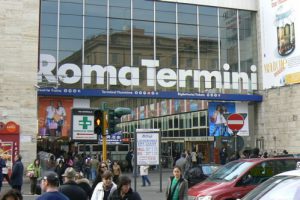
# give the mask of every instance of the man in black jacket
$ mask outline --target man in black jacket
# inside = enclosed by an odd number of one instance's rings
[[[59,187],[59,191],[63,193],[65,195],[71,200],[87,200],[88,198],[88,196],[84,190],[75,182],[76,172],[73,167],[68,167],[62,176],[64,177],[64,184]]]
[[[112,190],[110,196],[109,194],[108,200],[141,200],[141,199],[140,195],[136,192],[133,191],[131,187],[131,179],[128,177],[124,175],[119,177],[119,182],[117,187],[118,188],[113,191]]]
[[[19,190],[21,192],[22,187],[23,183],[24,166],[23,165],[21,161],[22,160],[22,156],[20,155],[15,155],[15,162],[12,169],[11,179],[10,183],[12,188],[15,189]]]

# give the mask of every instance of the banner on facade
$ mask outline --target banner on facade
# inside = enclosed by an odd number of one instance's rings
[[[38,121],[39,135],[42,136],[50,136],[59,137],[63,136],[68,137],[69,135],[71,120],[71,109],[73,106],[73,99],[69,98],[57,97],[59,98],[53,97],[39,97],[38,104]]]
[[[298,1],[294,0],[272,0],[270,1],[259,1],[261,10],[262,22],[262,40],[263,83],[263,87],[264,89],[298,83],[300,83],[300,39],[295,37],[300,31],[300,13],[296,10]]]
[[[239,130],[238,135],[241,136],[249,136],[249,131],[248,110],[248,103],[220,102],[210,102],[208,107],[209,125],[209,136],[231,136],[233,135],[233,131],[227,126],[227,121],[226,116],[229,116],[230,114],[239,113],[243,113],[243,116],[245,116],[244,120],[244,124],[242,128],[242,129]]]

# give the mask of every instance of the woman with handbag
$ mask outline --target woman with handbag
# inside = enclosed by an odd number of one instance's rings
[[[30,164],[27,168],[27,175],[30,179],[30,190],[32,195],[37,194],[38,194],[37,187],[37,180],[41,175],[41,170],[40,161],[39,159],[35,159],[33,163]]]
[[[182,171],[180,167],[179,166],[175,166],[173,169],[173,176],[170,177],[168,181],[167,189],[166,190],[166,199],[169,200],[188,200],[188,182],[182,176]]]

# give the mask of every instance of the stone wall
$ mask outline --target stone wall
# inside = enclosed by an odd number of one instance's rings
[[[263,96],[263,102],[257,105],[257,109],[256,111],[257,117],[256,124],[257,122],[256,137],[259,138],[264,137],[265,146],[265,150],[270,151],[275,151],[280,154],[285,148],[289,153],[300,153],[300,129],[300,115],[299,117],[300,109],[300,84],[293,84],[295,85],[286,86],[274,89],[270,89],[262,92]]]
[[[0,0],[0,45],[1,43],[0,53],[0,121],[4,122],[13,121],[20,125],[20,152],[23,157],[23,161],[26,166],[28,162],[32,162],[36,155],[37,118],[37,92],[35,86],[37,82],[38,56],[38,42],[39,20],[39,1],[35,0]]]

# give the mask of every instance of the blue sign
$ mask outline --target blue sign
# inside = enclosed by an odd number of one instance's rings
[[[196,93],[188,92],[166,91],[141,91],[143,90],[135,91],[114,90],[92,89],[87,89],[55,88],[41,88],[37,91],[39,96],[60,96],[83,97],[107,97],[130,98],[152,98],[175,99],[184,99],[207,100],[230,101],[247,101],[262,102],[262,96],[260,95],[232,94],[210,93]]]

